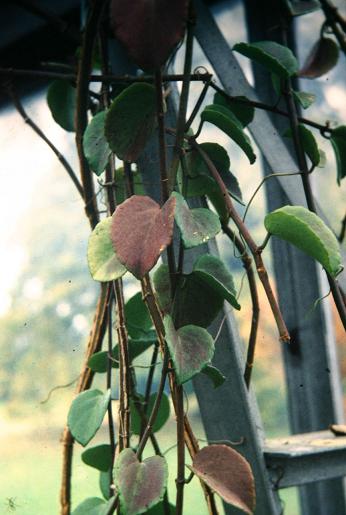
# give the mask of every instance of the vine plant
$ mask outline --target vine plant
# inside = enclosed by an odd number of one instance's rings
[[[236,311],[240,309],[230,268],[218,257],[204,253],[196,259],[189,274],[184,271],[185,250],[200,246],[223,231],[240,254],[249,282],[253,312],[244,380],[249,387],[254,359],[259,313],[256,272],[267,296],[282,344],[289,345],[290,338],[269,279],[262,254],[270,237],[274,235],[295,245],[319,262],[326,271],[341,319],[346,326],[345,305],[336,278],[343,268],[337,238],[316,214],[309,179],[316,166],[323,166],[324,157],[310,128],[316,129],[332,143],[336,158],[338,183],[346,176],[346,125],[333,128],[299,116],[298,106],[307,109],[315,99],[312,94],[292,89],[292,78],[298,75],[312,78],[327,72],[337,61],[338,45],[326,32],[329,25],[328,18],[318,41],[302,69],[288,47],[273,42],[239,43],[232,49],[264,66],[272,76],[278,96],[286,98],[287,111],[239,97],[232,97],[216,85],[209,73],[192,73],[193,35],[196,14],[188,0],[146,2],[138,0],[129,6],[124,0],[92,3],[84,31],[77,77],[59,73],[48,90],[48,103],[55,121],[67,130],[75,131],[80,168],[80,180],[51,142],[46,141],[61,160],[83,199],[92,230],[88,248],[88,262],[92,278],[102,284],[85,360],[63,438],[64,456],[61,495],[61,514],[71,513],[71,465],[74,440],[84,447],[91,442],[108,412],[109,442],[87,448],[81,456],[84,463],[99,470],[102,497],[87,498],[73,511],[73,515],[109,515],[115,512],[127,515],[184,513],[184,489],[194,474],[200,479],[209,513],[217,514],[214,494],[250,515],[255,509],[254,479],[249,464],[237,451],[221,443],[200,447],[184,407],[183,385],[202,372],[210,378],[210,388],[218,388],[226,378],[212,364],[215,342],[208,329],[227,301]],[[225,149],[215,142],[199,143],[199,137],[205,124],[211,124],[228,135],[243,151],[252,165],[257,158],[245,129],[253,118],[256,109],[267,109],[288,118],[287,136],[292,138],[297,153],[299,170],[287,173],[302,176],[308,207],[284,206],[266,215],[263,221],[268,234],[263,244],[256,243],[237,207],[243,203],[240,187],[235,176],[230,172],[230,159]],[[177,464],[176,500],[168,500],[167,489],[168,468],[157,435],[170,416],[170,402],[176,417]],[[153,138],[157,140],[161,202],[157,202],[145,194],[146,176],[134,167],[148,141]],[[139,68],[146,73],[135,77],[112,77],[108,52],[108,36],[110,28]],[[164,75],[165,67],[177,45],[183,40],[186,31],[184,71],[182,75]],[[182,81],[175,128],[166,125],[166,104],[170,102],[169,82]],[[135,358],[147,350],[152,352],[144,392],[137,389]],[[186,115],[191,80],[205,85],[188,121]],[[122,278],[128,272],[139,282],[141,291],[125,302]],[[106,193],[107,215],[100,220],[100,210],[93,173]],[[12,86],[7,88],[19,112],[38,134],[46,139],[40,130],[27,116]],[[189,198],[203,196],[208,199],[209,207],[190,209]],[[94,374],[107,374],[103,391],[91,387]],[[101,75],[91,75],[96,48],[101,62]],[[216,89],[213,104],[202,107],[208,88]],[[166,139],[169,134],[175,138],[172,156],[168,161]],[[100,94],[90,93],[90,80],[101,82]],[[160,367],[161,373],[157,391],[153,393],[154,371]],[[149,440],[155,455],[142,459]],[[194,134],[190,125],[199,116],[199,130]],[[193,462],[186,471],[185,449]],[[323,2],[324,7],[331,17],[329,2]],[[113,409],[115,399],[119,410],[116,417]],[[164,262],[155,268],[161,256],[165,256]],[[107,333],[106,351],[101,348]],[[174,226],[178,241],[173,243]],[[165,390],[166,381],[169,385],[169,396]],[[346,28],[339,22],[339,32]]]

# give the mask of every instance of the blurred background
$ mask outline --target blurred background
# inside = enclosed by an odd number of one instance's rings
[[[0,513],[14,512],[26,515],[57,515],[61,465],[61,447],[59,442],[80,369],[98,292],[98,285],[91,280],[87,267],[86,252],[89,228],[80,199],[68,177],[52,152],[23,121],[9,101],[2,97],[0,124],[0,217],[1,221],[0,290],[0,469],[3,473],[0,485]],[[267,436],[289,435],[283,370],[279,345],[270,310],[259,287],[262,304],[261,318],[253,383]],[[302,90],[316,93],[317,99],[305,116],[318,121],[346,122],[345,57],[341,55],[338,64],[331,73],[313,81],[303,81]],[[22,100],[29,115],[62,152],[77,171],[77,164],[73,134],[64,131],[52,120],[46,100],[46,86],[36,82]],[[339,232],[341,220],[344,214],[345,185],[337,187],[335,164],[329,143],[318,137],[318,142],[328,155],[326,168],[316,170],[314,188],[335,232]],[[207,129],[202,132],[201,141],[217,141],[228,149],[231,159],[231,170],[238,178],[246,203],[261,180],[260,162],[251,167],[222,133]],[[242,1],[213,3],[213,12],[230,45],[247,39]],[[241,263],[225,245],[221,236],[219,243],[222,254],[230,264],[240,296],[241,312],[236,315],[244,345],[248,337],[251,306]],[[98,472],[82,463],[80,459],[80,446],[76,445],[73,482],[73,500],[75,506],[87,496],[99,496]],[[297,19],[296,25],[299,62],[303,62],[319,34],[322,17],[318,11]],[[254,201],[247,218],[248,224],[258,242],[264,238],[263,217],[266,208],[262,189]],[[186,489],[186,515],[204,514],[204,506],[198,483],[195,478]],[[174,488],[174,449],[169,450],[174,442],[174,422],[173,417],[159,434],[162,449],[168,451],[166,457],[172,465],[171,488]],[[344,334],[334,313],[334,325],[344,389],[346,373],[346,352]],[[204,433],[198,414],[198,406],[191,388],[187,385],[188,409],[197,435],[203,443]],[[299,515],[296,492],[291,489],[280,492],[286,515]],[[194,66],[210,66],[196,44]],[[128,273],[125,279],[127,299],[137,290]],[[175,58],[175,71],[181,72],[183,47]],[[200,86],[195,83],[192,88],[191,105],[198,94]],[[240,59],[251,82],[251,71],[247,60]],[[99,374],[95,384],[104,387],[105,377]],[[103,443],[106,433],[101,432],[96,439]],[[142,355],[138,363],[145,362],[148,356]],[[270,255],[267,251],[266,258],[270,268]],[[142,372],[137,369],[140,384]]]

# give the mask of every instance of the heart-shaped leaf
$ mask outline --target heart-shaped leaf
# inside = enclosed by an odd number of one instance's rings
[[[346,175],[346,126],[340,126],[333,130],[331,137],[331,141],[335,155],[337,167],[337,181],[339,185],[341,181]]]
[[[236,292],[232,275],[222,261],[218,257],[206,254],[199,257],[195,263],[193,269],[193,273],[199,277],[233,306],[235,309],[240,310],[240,306],[236,298]]]
[[[164,318],[165,335],[171,358],[173,362],[176,374],[178,384],[182,384],[193,377],[204,368],[204,366],[210,362],[214,353],[214,344],[213,339],[209,333],[204,328],[193,325],[188,325],[176,330],[171,317],[167,314]]]
[[[144,83],[135,83],[128,87],[117,96],[112,103],[107,113],[105,123],[105,135],[110,147],[120,160],[135,162],[146,144],[154,129],[156,121],[155,114],[156,110],[155,103],[155,89],[152,85]]]
[[[208,327],[218,315],[223,305],[223,297],[197,275],[194,272],[183,276],[179,280],[176,287],[172,312],[172,315],[176,329],[191,323],[192,324],[203,327]]]
[[[207,376],[213,383],[214,388],[218,388],[219,387],[225,382],[226,378],[219,369],[209,364],[205,366],[201,372]]]
[[[245,127],[252,122],[255,111],[253,106],[237,101],[238,100],[248,100],[245,96],[240,96],[234,97],[234,100],[230,100],[220,93],[216,92],[214,96],[213,103],[219,105],[223,106],[230,110],[236,117],[239,120],[243,127]]]
[[[130,339],[128,348],[129,352],[129,357],[130,363],[137,357],[144,352],[149,348],[157,341],[157,337],[155,331],[150,331],[145,335],[143,335],[141,339]],[[89,368],[95,372],[100,373],[104,373],[107,371],[108,357],[108,351],[99,351],[101,352],[94,353],[89,360],[88,363]],[[119,354],[119,348],[118,344],[112,349],[112,359],[113,357],[112,366],[114,368],[118,368]]]
[[[111,236],[113,244],[119,259],[125,266],[136,278],[140,279],[154,267],[160,255],[171,241],[173,236],[174,214],[176,201],[174,197],[169,198],[162,208],[153,200],[150,197],[134,195],[121,204],[116,210],[113,217]]]
[[[233,50],[264,66],[267,70],[276,74],[282,78],[287,78],[295,74],[298,70],[298,62],[290,49],[275,42],[271,41],[262,41],[249,44],[247,43],[239,43],[234,46]]]
[[[265,218],[264,223],[268,232],[288,241],[322,264],[323,267],[334,277],[338,275],[343,269],[338,241],[332,232],[317,215],[300,206],[285,206],[268,214]]]
[[[339,55],[339,48],[335,41],[331,38],[325,37],[323,36],[315,43],[302,68],[298,74],[301,77],[312,79],[319,77],[329,72],[337,63]]]
[[[140,339],[146,335],[152,326],[152,321],[147,307],[143,300],[141,292],[138,292],[127,301],[125,307],[125,312],[126,324],[129,335],[132,339]]]
[[[72,515],[107,515],[108,512],[113,502],[113,499],[107,503],[102,499],[95,497],[85,499],[82,503],[78,505],[76,509],[72,513]]]
[[[128,515],[137,515],[145,512],[156,504],[162,500],[166,488],[168,472],[166,462],[163,457],[159,456],[151,457],[139,462],[135,454],[131,449],[127,448],[122,451],[117,458],[114,468],[114,480],[116,488],[119,493],[120,503],[122,510]]]
[[[185,249],[186,248],[191,248],[202,244],[214,237],[220,232],[221,228],[219,217],[208,209],[202,208],[190,209],[182,196],[178,192],[173,192],[172,196],[176,201],[175,220],[180,230]]]
[[[243,130],[243,126],[231,111],[222,105],[213,105],[207,105],[201,114],[202,121],[211,123],[227,134],[246,154],[251,164],[255,162],[256,158],[250,140]]]
[[[311,131],[301,124],[298,124],[299,138],[305,152],[308,156],[311,162],[314,166],[318,166],[321,158],[319,149],[316,141]],[[292,132],[290,128],[285,132],[285,136],[292,138]]]
[[[102,111],[94,116],[88,125],[83,137],[83,147],[85,156],[87,159],[90,167],[98,176],[101,175],[107,166],[111,150],[104,134],[106,111]]]
[[[149,2],[145,0],[137,0],[133,2],[130,10],[127,0],[111,0],[111,20],[114,33],[125,47],[132,58],[141,69],[151,71],[157,69],[165,63],[173,49],[183,37],[188,13],[188,0],[176,0],[172,2],[163,2],[159,0],[153,0]]]
[[[153,276],[153,282],[158,301],[160,308],[164,314],[170,313],[172,307],[171,284],[169,274],[169,269],[167,264],[161,264],[155,272]]]
[[[114,250],[111,238],[111,233],[112,217],[107,217],[97,224],[89,237],[87,254],[89,270],[93,279],[97,281],[106,282],[118,279],[126,273],[126,269],[119,261]]]
[[[169,418],[170,414],[170,404],[168,396],[164,393],[163,393],[158,413],[151,431],[155,432],[159,431],[165,424]],[[141,431],[142,421],[140,416],[136,407],[136,403],[132,400],[130,404],[131,414],[131,429],[133,434],[139,435]],[[153,393],[149,398],[149,400],[146,411],[146,415],[147,419],[148,419],[152,411],[157,394]],[[144,402],[144,397],[141,397],[141,401]]]
[[[80,457],[85,464],[104,472],[109,471],[112,466],[112,461],[111,446],[108,444],[103,444],[85,450]]]
[[[75,132],[75,121],[76,99],[76,91],[67,80],[57,80],[52,82],[48,89],[47,96],[47,102],[54,120],[65,130],[71,132]]]
[[[191,470],[226,502],[231,505],[241,510],[248,515],[252,515],[255,507],[255,491],[254,478],[249,463],[237,452],[231,448],[225,445],[210,445],[198,451],[193,460]]]
[[[96,389],[81,392],[73,401],[70,408],[68,416],[68,426],[74,439],[84,446],[86,446],[96,433],[101,425],[109,404],[111,394],[110,390],[104,393]]]
[[[295,98],[303,109],[307,109],[309,107],[314,103],[316,99],[316,95],[308,92],[300,91],[293,91],[293,94]]]

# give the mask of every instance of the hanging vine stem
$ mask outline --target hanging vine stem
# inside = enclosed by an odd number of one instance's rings
[[[309,175],[309,171],[305,154],[301,141],[299,131],[299,119],[297,109],[294,101],[292,83],[290,78],[288,78],[285,83],[284,94],[286,101],[287,109],[289,116],[290,126],[292,133],[293,143],[297,159],[299,169],[301,170],[302,182],[307,204],[309,210],[315,213],[317,212],[315,202],[312,191]],[[345,330],[346,328],[346,307],[341,290],[337,281],[326,271],[329,284],[338,313]],[[283,42],[287,45],[287,36],[286,29],[282,29],[282,34]]]
[[[149,275],[146,275],[141,282],[143,299],[147,307],[157,334],[162,356],[165,348],[165,334],[162,315],[152,288]],[[192,459],[199,450],[199,444],[194,434],[187,415],[183,412],[184,430],[184,439],[190,455]],[[213,493],[207,485],[201,481],[201,485],[203,489],[210,515],[218,515],[218,510],[217,510]],[[176,385],[172,371],[168,374],[169,380],[169,384],[172,397],[173,405],[176,414],[177,416]]]
[[[247,275],[252,305],[252,316],[250,333],[249,337],[244,378],[247,388],[249,388],[250,384],[254,361],[257,337],[260,312],[260,307],[256,282],[255,275],[252,264],[252,259],[248,253],[242,241],[228,225],[224,224],[222,226],[223,231],[234,244],[239,252],[245,270]]]
[[[101,349],[102,343],[107,327],[107,306],[109,301],[110,291],[110,287],[106,284],[102,284],[99,299],[97,305],[92,329],[90,333],[89,339],[85,356],[78,383],[75,392],[76,395],[90,388],[94,376],[94,372],[88,367],[88,361],[93,354]],[[74,440],[68,426],[65,427],[62,438],[63,454],[62,463],[63,461],[61,486],[60,495],[61,515],[70,515],[71,507],[71,482],[72,468],[73,448]]]
[[[189,137],[188,140],[192,148],[196,150],[204,161],[219,187],[224,199],[229,215],[236,225],[241,235],[244,239],[252,254],[256,265],[257,272],[266,293],[278,330],[281,341],[289,343],[290,339],[289,333],[288,331],[272,289],[269,279],[268,274],[263,262],[261,255],[262,249],[257,246],[240,216],[234,208],[232,200],[222,179],[213,163],[208,156],[196,141],[194,137]]]

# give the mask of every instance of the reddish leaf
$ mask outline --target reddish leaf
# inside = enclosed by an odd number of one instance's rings
[[[302,69],[297,73],[301,77],[312,79],[322,76],[331,70],[337,64],[339,53],[339,48],[333,39],[325,37],[321,37],[314,45]]]
[[[196,475],[221,496],[223,500],[250,515],[253,513],[255,505],[255,491],[253,475],[249,464],[240,454],[231,448],[225,445],[210,445],[198,451],[194,458],[191,468]]]
[[[140,279],[153,268],[162,252],[172,240],[174,220],[175,203],[176,203],[174,196],[166,202],[162,208],[153,200],[149,197],[145,196],[134,195],[121,204],[114,213],[111,231],[111,237],[114,247],[117,251],[118,258],[131,273],[136,277]]]
[[[160,67],[167,59],[173,49],[183,37],[188,11],[188,0],[136,0],[132,2],[130,9],[128,0],[111,0],[111,18],[114,34],[126,48],[129,54],[140,68],[151,71]]]

